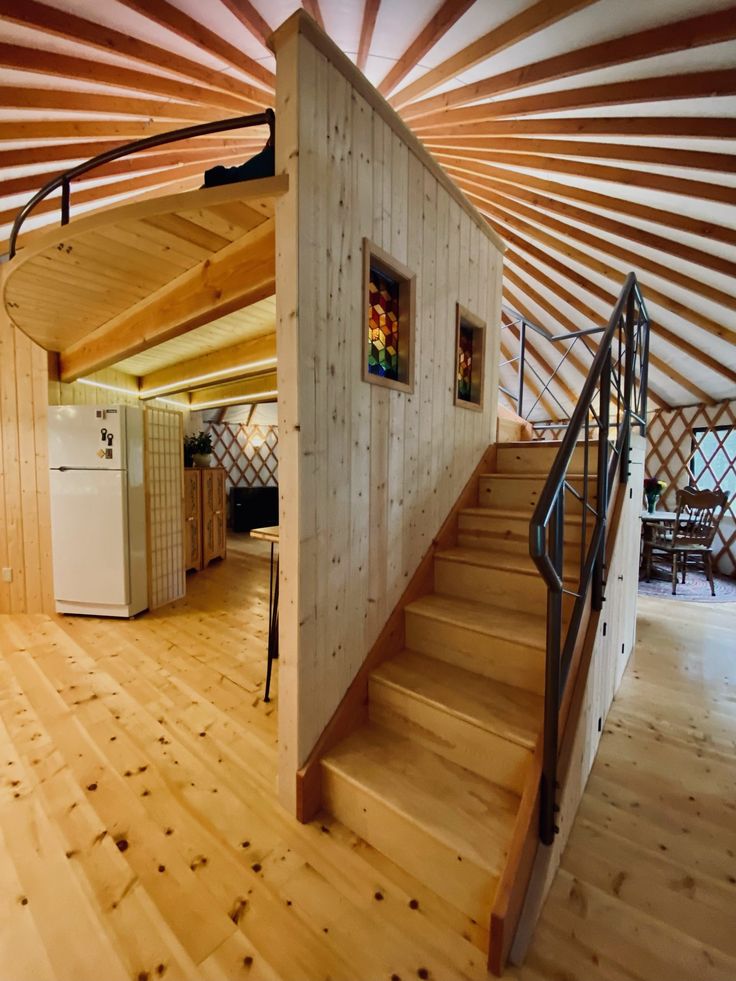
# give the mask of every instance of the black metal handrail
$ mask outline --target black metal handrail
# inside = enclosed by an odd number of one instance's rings
[[[645,433],[646,415],[649,321],[635,274],[629,273],[598,348],[554,462],[541,493],[530,524],[530,553],[547,586],[546,668],[542,776],[540,792],[540,838],[546,844],[552,844],[556,830],[556,805],[559,714],[589,591],[593,610],[600,610],[604,599],[607,510],[617,471],[623,484],[627,481],[631,427],[637,423]],[[574,497],[581,509],[581,541],[575,549],[579,578],[570,588],[565,572],[570,546],[564,538],[566,494]],[[573,480],[570,468],[576,448],[583,446],[582,473]],[[575,597],[567,628],[563,623],[563,595]],[[592,443],[597,433],[596,463],[591,467]]]
[[[70,215],[70,186],[73,179],[107,163],[128,155],[178,141],[240,128],[268,125],[271,141],[274,137],[275,115],[271,108],[261,113],[236,117],[199,124],[148,137],[112,148],[58,175],[48,182],[28,201],[15,218],[9,239],[9,258],[13,258],[16,252],[17,237],[23,223],[39,202],[58,189],[62,190],[60,205],[62,226],[68,224]]]

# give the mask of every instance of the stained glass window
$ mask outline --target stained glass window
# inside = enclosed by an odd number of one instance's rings
[[[399,308],[400,284],[371,265],[370,271],[368,309],[368,373],[393,380],[399,380]]]
[[[454,404],[466,408],[480,410],[482,406],[485,330],[483,321],[458,303],[456,309],[456,349],[454,389]]]
[[[464,401],[472,401],[473,354],[474,328],[461,323],[459,330],[458,349],[457,398]]]

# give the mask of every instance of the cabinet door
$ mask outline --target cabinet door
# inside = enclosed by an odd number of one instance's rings
[[[226,546],[226,529],[224,485],[225,472],[222,468],[202,470],[203,563],[206,564],[216,557],[224,557]]]
[[[201,489],[201,472],[195,469],[185,469],[184,474],[184,537],[185,571],[202,568],[202,550]]]

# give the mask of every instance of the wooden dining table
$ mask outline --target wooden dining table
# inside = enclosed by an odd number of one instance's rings
[[[270,543],[269,616],[267,658],[267,670],[264,702],[268,703],[270,699],[270,689],[273,661],[278,659],[278,617],[279,595],[279,561],[278,557],[279,525],[251,529],[250,536]]]
[[[640,577],[644,566],[644,543],[651,540],[653,535],[654,530],[658,525],[665,526],[674,524],[678,513],[670,511],[656,510],[652,513],[647,510],[642,510],[640,516],[642,524],[642,546],[640,556]]]

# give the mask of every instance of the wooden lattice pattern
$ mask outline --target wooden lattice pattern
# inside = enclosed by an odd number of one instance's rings
[[[186,582],[184,568],[183,517],[183,422],[181,413],[147,406],[144,416],[148,544],[149,608],[154,609],[184,596],[186,591]]]
[[[226,486],[260,487],[278,486],[278,426],[248,425],[240,423],[210,423],[208,427],[213,439],[213,454],[218,464],[226,470]]]
[[[693,431],[699,429],[713,431],[719,448],[726,456],[730,474],[736,473],[736,457],[727,451],[725,445],[728,429],[719,431],[715,427],[736,427],[736,400],[710,405],[691,406],[668,411],[658,410],[649,416],[646,474],[664,480],[668,486],[661,499],[661,507],[674,511],[676,504],[676,491],[694,483],[703,490],[717,486],[718,480],[710,465],[715,455],[701,457],[706,465],[696,481],[690,469],[691,460],[706,433],[695,435]],[[714,545],[714,559],[719,570],[729,575],[736,574],[736,498],[732,497],[721,521]]]

